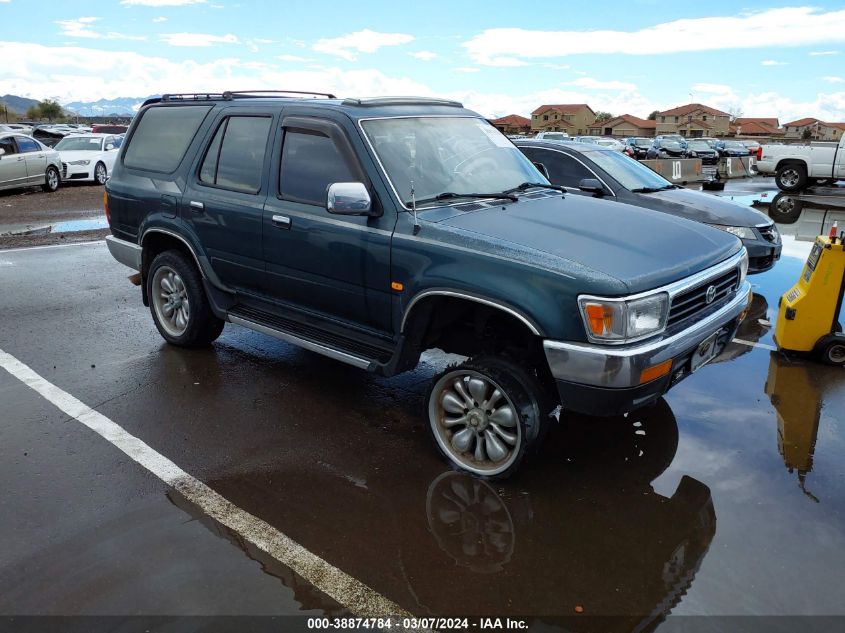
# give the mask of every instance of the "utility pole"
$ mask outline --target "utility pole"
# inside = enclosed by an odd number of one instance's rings
[[[4,112],[5,122],[8,123],[8,108],[6,104],[4,103],[2,104]]]

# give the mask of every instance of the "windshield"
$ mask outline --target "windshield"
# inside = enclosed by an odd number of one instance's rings
[[[589,156],[594,162],[622,185],[629,190],[648,189],[661,189],[673,186],[670,182],[639,162],[621,153],[614,151],[603,150],[591,152]]]
[[[678,141],[672,140],[662,140],[658,143],[660,147],[673,150],[678,150],[683,149],[681,145]]]
[[[747,149],[742,143],[735,141],[726,141],[723,145],[727,148],[739,149],[743,150]]]
[[[562,133],[546,133],[543,135],[543,139],[554,140],[566,140],[569,136]]]
[[[483,119],[462,117],[414,117],[379,119],[362,121],[363,128],[400,199],[406,206],[410,206],[412,185],[416,201],[432,198],[447,191],[456,194],[498,192],[529,182],[549,184],[532,163],[503,135]]]
[[[102,147],[102,137],[65,137],[53,148],[58,151],[99,151]]]
[[[653,142],[651,139],[645,138],[636,138],[638,139],[634,139],[634,144],[639,147],[647,147],[651,146]]]
[[[710,145],[706,142],[702,141],[692,141],[688,144],[688,148],[692,150],[701,150],[708,151],[711,149]]]

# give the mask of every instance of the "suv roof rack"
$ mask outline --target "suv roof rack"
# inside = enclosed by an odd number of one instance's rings
[[[188,101],[229,100],[258,97],[289,98],[293,98],[300,95],[333,99],[337,98],[334,94],[328,93],[293,90],[251,90],[249,91],[232,91],[200,93],[167,93],[159,97],[147,99],[142,105],[145,106],[154,103],[165,102]]]
[[[345,105],[352,105],[366,107],[372,107],[388,105],[438,105],[463,108],[463,104],[457,101],[445,99],[428,97],[376,97],[372,98],[348,98],[341,102]]]

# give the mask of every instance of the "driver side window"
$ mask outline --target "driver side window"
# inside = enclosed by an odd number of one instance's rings
[[[566,154],[558,152],[538,150],[529,156],[533,162],[540,163],[547,169],[549,181],[553,184],[577,189],[582,179],[596,177],[593,173],[573,158]]]
[[[359,180],[355,175],[332,139],[325,135],[315,131],[289,128],[285,132],[282,152],[280,182],[280,194],[283,199],[312,205],[325,206],[328,186],[333,183],[342,182],[353,182]]]

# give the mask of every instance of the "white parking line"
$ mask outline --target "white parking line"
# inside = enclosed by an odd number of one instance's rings
[[[48,381],[14,357],[0,349],[0,367],[35,391],[63,412],[98,434],[165,483],[174,488],[210,516],[294,571],[323,592],[358,616],[366,618],[409,617],[409,613],[372,589],[298,544],[289,537],[264,521],[239,508],[114,422]]]
[[[0,249],[0,254],[31,251],[60,248],[75,246],[82,246],[100,244],[105,244],[105,240],[101,240],[78,242],[74,242],[63,244],[45,245],[39,246],[23,247],[8,249]]]

